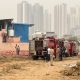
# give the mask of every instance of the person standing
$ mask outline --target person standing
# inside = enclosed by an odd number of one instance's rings
[[[50,48],[48,48],[47,51],[48,51],[47,56],[47,61],[50,61]]]
[[[50,65],[53,66],[53,58],[56,57],[52,54],[54,54],[54,51],[53,46],[50,50]]]
[[[43,52],[42,52],[44,56],[44,58],[47,62],[47,55],[48,55],[47,51],[47,47],[44,47],[43,50]]]
[[[16,50],[16,54],[19,55],[20,49],[19,45],[16,44],[15,48]]]
[[[60,50],[59,55],[59,60],[62,61],[63,59],[63,47],[59,47]]]
[[[58,60],[59,59],[59,55],[60,51],[59,46],[57,46],[56,53],[56,59]]]

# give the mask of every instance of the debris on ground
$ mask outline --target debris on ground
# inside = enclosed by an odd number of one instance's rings
[[[68,76],[79,76],[80,74],[80,62],[75,63],[77,64],[71,64],[65,67],[65,68],[62,72],[63,75]]]

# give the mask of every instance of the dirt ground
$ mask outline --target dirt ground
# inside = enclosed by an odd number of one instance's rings
[[[0,80],[80,80],[80,76],[75,77],[77,76],[66,76],[62,75],[61,71],[65,68],[65,65],[71,64],[75,64],[78,60],[79,62],[79,58],[75,57],[72,58],[68,58],[62,61],[55,61],[53,62],[54,66],[50,66],[50,62],[46,62],[43,60],[39,60],[35,61],[31,60],[26,60],[20,61],[22,60],[18,61],[14,61],[2,63],[1,61],[0,66],[0,70],[3,70],[1,69],[7,65],[12,64],[20,64],[22,68],[17,70],[18,69],[12,70],[13,71],[3,75],[0,75]]]

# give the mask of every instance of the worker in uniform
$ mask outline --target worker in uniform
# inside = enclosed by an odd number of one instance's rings
[[[53,58],[55,58],[54,53],[54,49],[52,48],[54,47],[50,48],[50,65],[53,66]]]

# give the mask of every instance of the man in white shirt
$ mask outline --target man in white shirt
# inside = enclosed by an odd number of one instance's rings
[[[50,48],[48,48],[48,54],[50,54]]]
[[[48,48],[48,51],[47,60],[50,61],[50,50],[52,49]]]
[[[56,57],[52,54],[54,54],[54,49],[52,47],[50,50],[50,65],[53,66],[53,58]]]

